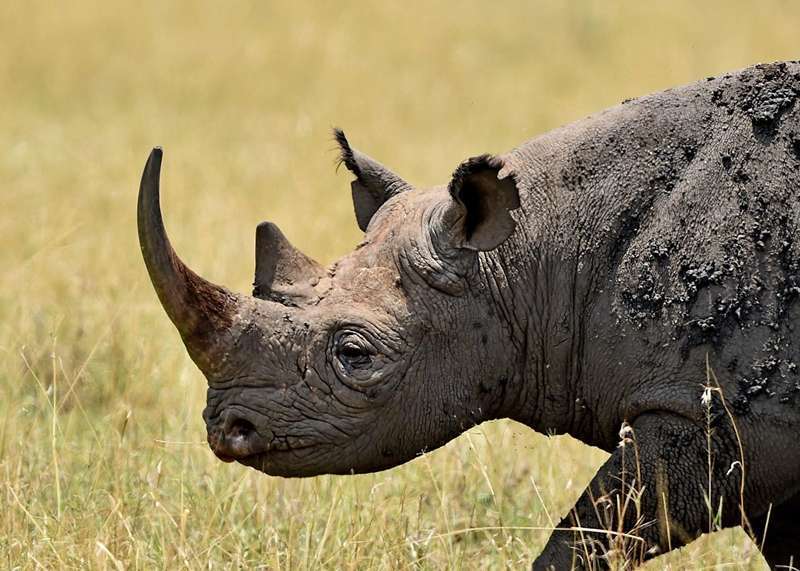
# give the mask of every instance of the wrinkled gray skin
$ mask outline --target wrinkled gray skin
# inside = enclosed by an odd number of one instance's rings
[[[633,509],[622,517],[592,500],[629,491],[620,479],[622,469],[642,493],[643,542],[628,554],[637,560],[681,546],[708,529],[709,441],[713,506],[721,505],[722,526],[745,524],[760,541],[772,505],[764,554],[773,568],[800,556],[800,404],[800,353],[795,335],[800,309],[800,63],[760,66],[635,100],[532,140],[505,155],[470,158],[457,169],[448,185],[417,190],[374,160],[352,149],[341,132],[336,133],[345,166],[352,172],[356,219],[366,235],[356,250],[325,270],[293,248],[272,223],[258,226],[254,296],[239,295],[201,279],[185,267],[169,247],[157,200],[161,150],[154,150],[145,168],[139,200],[139,232],[143,254],[157,293],[193,358],[208,379],[207,438],[215,454],[270,474],[289,477],[366,472],[393,467],[444,444],[468,428],[489,419],[512,418],[540,432],[568,434],[612,454],[560,527],[632,529]],[[607,535],[556,530],[533,569],[582,567],[587,553],[608,549]],[[706,405],[700,400],[708,380],[707,362],[719,380]],[[626,445],[618,446],[623,421],[632,428]]]

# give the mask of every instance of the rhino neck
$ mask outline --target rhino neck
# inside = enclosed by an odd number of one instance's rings
[[[600,305],[605,309],[605,321],[611,319],[603,291],[609,265],[603,262],[608,245],[601,240],[584,241],[573,231],[581,226],[584,215],[576,205],[563,203],[563,191],[555,188],[557,177],[549,176],[541,164],[527,159],[525,163],[512,155],[508,160],[518,165],[522,207],[516,217],[519,223],[514,235],[496,250],[481,255],[482,276],[500,318],[510,333],[514,357],[514,382],[502,414],[545,434],[569,434],[588,444],[606,448],[606,426],[599,421],[597,401],[597,382],[604,386],[603,394],[611,394],[620,389],[617,379],[602,379],[603,371],[596,368],[598,346],[606,346],[594,339]],[[545,140],[541,145],[550,146]]]
[[[580,339],[574,334],[580,331],[580,315],[573,311],[569,302],[573,297],[573,292],[565,293],[572,276],[543,249],[530,246],[536,242],[528,240],[527,229],[523,228],[519,234],[498,249],[480,255],[481,278],[500,326],[498,330],[509,373],[503,378],[508,384],[503,401],[495,410],[495,417],[513,419],[543,433],[571,433],[583,421],[577,417],[580,410],[574,406],[580,380],[580,366],[573,356]]]

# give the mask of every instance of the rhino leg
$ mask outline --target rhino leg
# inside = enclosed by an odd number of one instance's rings
[[[761,548],[762,554],[769,565],[771,569],[800,569],[800,520],[798,516],[800,512],[800,494],[771,509],[768,519],[766,515],[753,522],[753,526],[755,537]]]
[[[709,474],[707,431],[683,418],[667,413],[648,413],[641,416],[622,434],[624,441],[600,469],[567,517],[562,520],[533,565],[533,571],[608,567],[614,559],[623,558],[636,563],[686,544],[719,523],[724,527],[738,525],[740,517],[738,505],[740,472],[729,467],[737,459],[729,457],[729,450],[737,450],[730,428],[723,424],[715,428],[711,435],[712,473],[711,503],[715,508],[710,516],[707,502]],[[715,517],[721,504],[721,521]]]

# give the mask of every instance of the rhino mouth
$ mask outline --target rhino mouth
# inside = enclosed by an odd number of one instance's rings
[[[266,472],[270,466],[278,465],[291,465],[306,460],[309,451],[318,445],[302,441],[294,442],[288,438],[272,435],[267,439],[254,432],[248,432],[247,428],[243,428],[243,433],[231,435],[229,430],[227,434],[214,428],[209,432],[207,438],[210,449],[219,460],[228,463],[236,462]]]
[[[316,464],[312,460],[316,446],[311,444],[288,447],[274,447],[269,450],[237,458],[234,460],[240,464],[270,475],[287,477],[308,476],[318,475],[319,471],[312,466]]]
[[[228,463],[232,463],[238,460],[236,458],[214,450],[212,450],[217,458],[223,462]]]

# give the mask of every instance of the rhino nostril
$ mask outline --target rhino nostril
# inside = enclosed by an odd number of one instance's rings
[[[226,462],[230,462],[267,451],[270,447],[269,443],[252,422],[240,417],[233,411],[226,411],[220,421],[208,427],[208,443],[217,457]]]
[[[226,437],[232,439],[247,439],[250,435],[256,431],[254,425],[245,419],[237,418],[230,423],[226,428],[225,433]]]

